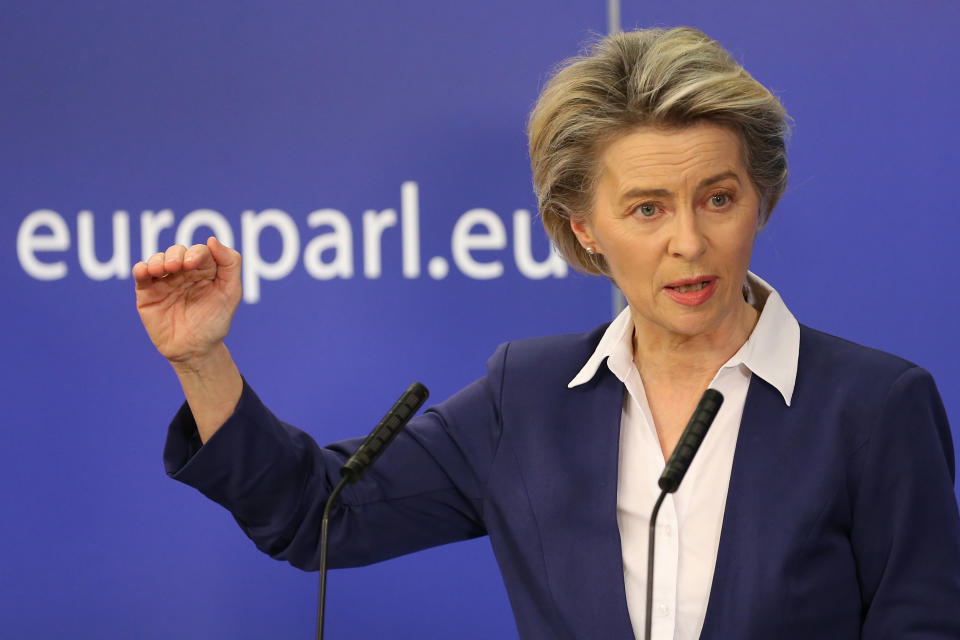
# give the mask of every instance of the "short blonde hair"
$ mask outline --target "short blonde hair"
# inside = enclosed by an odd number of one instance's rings
[[[584,220],[590,216],[596,184],[600,176],[600,153],[614,138],[639,126],[682,127],[705,121],[729,127],[740,135],[747,172],[760,197],[759,225],[765,224],[787,185],[786,139],[789,133],[789,117],[778,99],[744,70],[722,46],[698,30],[684,26],[671,29],[648,29],[611,35],[598,42],[589,54],[565,61],[542,91],[529,119],[528,134],[534,188],[545,229],[557,249],[572,267],[587,273],[610,275],[604,258],[598,255],[588,255],[570,228],[570,220]]]

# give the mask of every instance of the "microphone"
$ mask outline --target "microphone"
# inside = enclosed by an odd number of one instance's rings
[[[414,382],[409,387],[341,469],[339,474],[349,483],[353,483],[360,479],[366,470],[373,464],[383,451],[393,440],[403,427],[422,405],[429,395],[427,388],[419,382]]]
[[[324,629],[328,527],[328,522],[333,503],[346,485],[358,481],[362,476],[374,463],[426,400],[429,395],[427,388],[419,382],[413,382],[343,466],[340,470],[341,480],[331,493],[326,503],[322,518],[321,533],[320,586],[319,592],[315,640],[322,640]]]
[[[701,398],[670,457],[658,482],[661,492],[652,511],[648,539],[648,555],[646,601],[645,640],[650,638],[652,622],[652,595],[656,521],[661,505],[667,494],[676,491],[717,414],[724,399],[721,393],[713,389],[707,389]]]
[[[693,458],[700,446],[724,399],[721,393],[713,389],[707,389],[698,404],[678,442],[658,482],[659,487],[666,493],[672,493],[677,490]]]

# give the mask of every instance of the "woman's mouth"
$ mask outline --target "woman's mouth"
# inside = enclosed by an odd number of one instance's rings
[[[707,286],[708,282],[707,281],[703,281],[698,283],[678,286],[669,288],[679,292],[684,293],[700,290]]]
[[[679,304],[690,307],[702,305],[711,297],[716,290],[717,277],[713,276],[702,277],[677,281],[669,284],[664,287],[665,294]]]

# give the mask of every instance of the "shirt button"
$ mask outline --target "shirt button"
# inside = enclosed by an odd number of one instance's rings
[[[657,612],[658,617],[666,617],[670,615],[671,611],[671,607],[666,604],[659,604],[656,609],[656,614]]]

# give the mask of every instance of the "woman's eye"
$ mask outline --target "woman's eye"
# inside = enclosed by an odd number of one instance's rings
[[[656,214],[657,208],[655,204],[649,203],[645,203],[638,206],[636,210],[641,216],[646,217],[651,217]]]
[[[730,200],[729,195],[724,193],[718,193],[711,196],[710,201],[713,206],[718,207],[722,207],[728,204]]]

